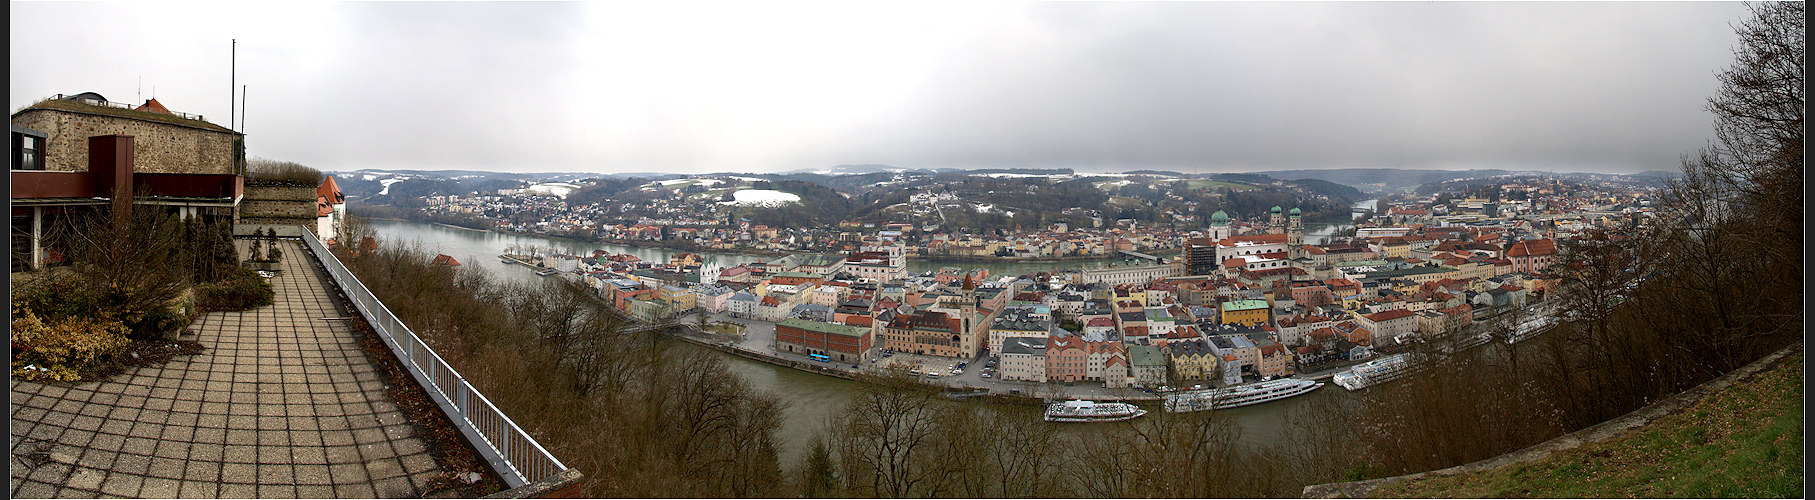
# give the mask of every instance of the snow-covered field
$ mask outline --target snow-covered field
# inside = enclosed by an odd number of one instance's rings
[[[685,178],[681,179],[672,179],[658,182],[664,187],[671,187],[679,185],[692,184],[696,184],[705,187],[711,187],[725,182],[719,179],[697,178]]]
[[[733,192],[734,201],[724,202],[718,202],[723,205],[758,206],[777,206],[792,203],[798,203],[802,199],[797,195],[781,191],[761,189],[744,189]]]
[[[579,186],[565,183],[541,183],[525,188],[523,192],[549,195],[561,197],[565,197],[573,191],[579,189]]]
[[[387,195],[389,189],[392,185],[396,183],[401,182],[407,179],[401,179],[394,178],[390,179],[386,179],[379,181],[384,187],[378,195]]]

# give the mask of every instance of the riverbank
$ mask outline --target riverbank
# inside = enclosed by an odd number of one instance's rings
[[[948,263],[961,264],[968,263],[991,264],[1055,264],[1073,262],[1085,262],[1100,261],[1119,258],[1120,254],[1110,254],[1108,255],[1094,255],[1040,258],[1027,258],[984,256],[951,256],[947,255],[933,256],[917,256],[916,260],[932,263]],[[1171,255],[1178,253],[1178,249],[1170,249],[1162,251],[1142,252],[1157,256]]]

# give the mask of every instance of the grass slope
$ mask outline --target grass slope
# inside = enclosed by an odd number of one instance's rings
[[[1374,497],[1541,498],[1650,498],[1673,497],[1723,498],[1803,497],[1803,354],[1797,353],[1751,380],[1710,397],[1688,409],[1614,439],[1562,452],[1539,461],[1483,472],[1402,482],[1372,491]]]

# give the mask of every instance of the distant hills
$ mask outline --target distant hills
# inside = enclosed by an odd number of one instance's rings
[[[1307,169],[1230,173],[1187,174],[1162,170],[1133,170],[1120,173],[1079,173],[1072,169],[1006,168],[976,169],[944,168],[910,168],[881,164],[849,164],[820,169],[802,169],[777,173],[740,173],[724,172],[694,175],[648,172],[601,173],[589,172],[491,172],[468,170],[406,170],[370,169],[347,172],[331,172],[347,195],[362,198],[383,194],[406,197],[515,188],[542,182],[579,182],[589,179],[611,182],[633,179],[652,181],[689,178],[711,178],[806,182],[821,185],[852,196],[879,189],[903,189],[961,176],[1014,177],[1046,177],[1054,180],[1143,176],[1150,178],[1201,179],[1263,185],[1284,181],[1321,195],[1356,197],[1362,193],[1409,192],[1428,185],[1463,179],[1506,177],[1567,178],[1593,180],[1621,178],[1659,181],[1677,176],[1675,172],[1653,170],[1634,174],[1566,173],[1494,169],[1436,170],[1377,168]]]
[[[1313,169],[1262,171],[1253,173],[1280,179],[1314,179],[1352,186],[1371,192],[1411,189],[1421,185],[1459,179],[1520,176],[1551,177],[1576,177],[1601,179],[1617,177],[1671,178],[1678,174],[1673,172],[1659,171],[1648,171],[1634,174],[1587,173],[1579,172],[1563,173],[1543,171],[1515,171],[1498,169],[1434,170],[1384,168],[1343,168],[1339,169]]]

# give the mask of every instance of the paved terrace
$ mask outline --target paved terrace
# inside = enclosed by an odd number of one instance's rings
[[[331,320],[355,315],[330,292],[328,280],[298,242],[283,242],[284,272],[272,280],[276,304],[245,312],[204,314],[191,328],[208,351],[199,355],[178,357],[161,367],[139,367],[107,379],[70,386],[11,381],[10,492],[14,498],[91,497],[333,498],[420,497],[429,481],[441,472],[413,427],[389,397],[376,367],[369,361],[346,320]]]

